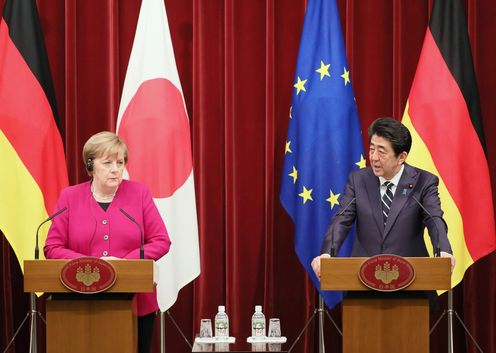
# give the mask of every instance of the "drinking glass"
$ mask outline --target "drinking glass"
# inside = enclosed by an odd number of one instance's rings
[[[268,333],[268,337],[281,337],[281,332],[280,319],[278,318],[271,318],[269,321]]]
[[[211,338],[212,336],[212,324],[210,319],[201,319],[200,332],[200,338]]]

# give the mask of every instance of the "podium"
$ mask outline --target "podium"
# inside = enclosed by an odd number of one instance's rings
[[[71,291],[63,285],[60,279],[61,270],[69,260],[26,260],[24,264],[24,292],[44,292],[53,294],[46,302],[46,335],[47,353],[87,353],[102,352],[135,353],[137,348],[137,318],[132,299],[134,293],[144,293],[154,291],[153,260],[109,260],[116,273],[116,280],[112,287],[101,293],[91,294],[78,294]]]
[[[415,276],[412,283],[407,287],[401,290],[397,298],[390,292],[383,297],[374,294],[379,292],[373,291],[364,285],[359,277],[360,267],[368,258],[330,258],[321,260],[321,290],[361,291],[359,299],[344,299],[342,309],[343,353],[382,353],[386,352],[407,353],[429,353],[429,304],[428,299],[418,298],[408,298],[408,291],[449,290],[451,286],[450,258],[427,258],[415,257],[405,259],[412,265],[415,271]]]

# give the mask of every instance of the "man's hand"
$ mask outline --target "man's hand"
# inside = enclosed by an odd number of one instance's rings
[[[456,263],[455,257],[453,255],[443,251],[440,252],[440,257],[447,258],[445,257],[449,257],[451,261],[451,272],[452,274]]]
[[[316,257],[312,260],[311,265],[314,272],[319,280],[320,282],[320,270],[321,258],[330,258],[330,255],[328,254],[323,254],[321,255]]]

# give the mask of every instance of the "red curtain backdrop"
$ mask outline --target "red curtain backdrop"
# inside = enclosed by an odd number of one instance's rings
[[[190,340],[195,336],[201,318],[214,318],[218,304],[225,304],[230,317],[232,333],[243,341],[250,333],[250,318],[256,304],[262,304],[267,317],[281,317],[283,334],[293,341],[315,308],[315,293],[294,253],[292,224],[280,205],[278,198],[296,57],[306,4],[306,0],[165,0],[176,58],[191,123],[200,236],[201,276],[181,291],[170,312]],[[63,133],[71,185],[86,180],[80,152],[86,139],[95,132],[115,129],[118,106],[140,7],[141,0],[37,0],[53,77],[59,111],[64,123]],[[338,0],[357,104],[364,132],[372,120],[380,116],[401,118],[414,74],[433,0]],[[496,101],[493,97],[496,87],[496,20],[496,3],[491,0],[469,0],[465,2],[476,72],[479,86],[493,190],[496,195]],[[455,307],[485,352],[496,352],[496,254],[492,253],[469,269],[462,284],[454,290]],[[0,242],[1,265],[0,334],[0,350],[4,348],[29,309],[29,296],[22,290],[22,275],[14,255],[4,238]],[[190,351],[168,318],[166,332],[168,352],[186,352]],[[446,318],[431,336],[431,352],[447,351]],[[455,319],[455,348],[457,352],[477,352]],[[316,334],[314,324],[309,329],[293,352],[315,352]],[[341,351],[340,338],[326,320],[326,350],[331,353]],[[12,352],[26,352],[30,333],[26,325]],[[338,307],[330,312],[339,323],[340,311]],[[442,307],[431,319],[435,319],[442,313]],[[153,348],[158,351],[158,334]],[[447,303],[443,296],[441,307]]]

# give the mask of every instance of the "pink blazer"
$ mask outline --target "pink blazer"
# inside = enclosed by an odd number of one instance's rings
[[[157,260],[168,252],[171,244],[166,228],[153,200],[149,189],[144,185],[133,181],[123,180],[112,202],[105,212],[92,196],[89,181],[63,189],[54,211],[67,207],[66,211],[53,219],[44,248],[45,258],[50,259],[71,259],[83,256],[93,256],[97,257],[110,256],[127,259],[139,259],[140,235],[139,228],[124,215],[119,209],[121,208],[130,215],[141,225],[143,232],[145,259]],[[142,316],[157,310],[158,306],[155,292],[153,293],[141,293],[136,295],[138,316]]]

